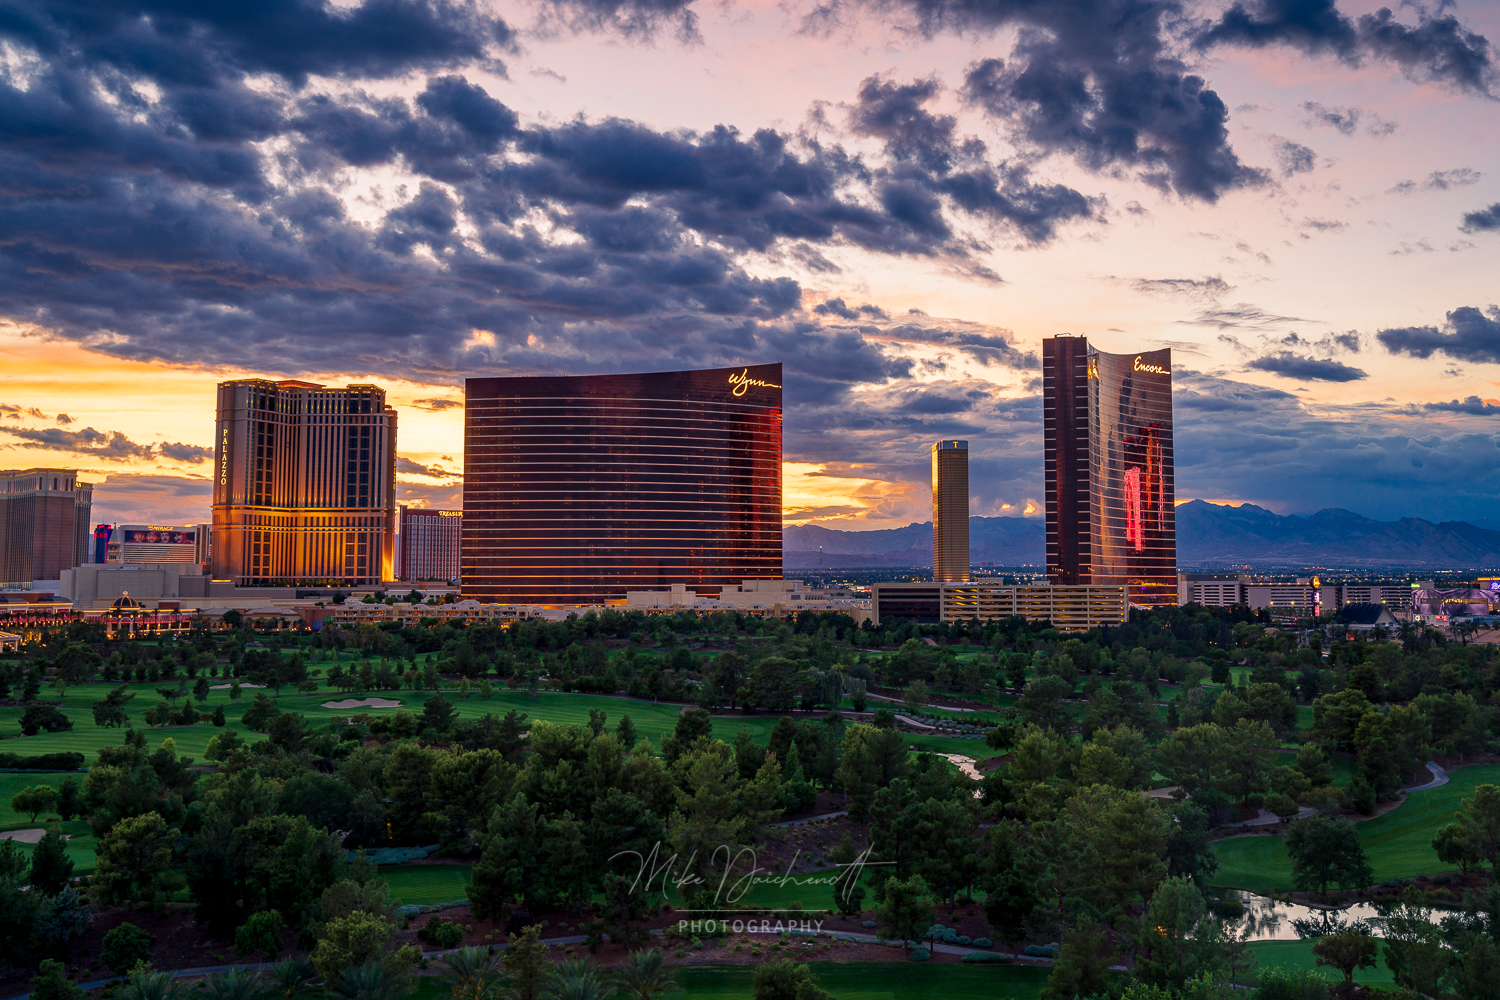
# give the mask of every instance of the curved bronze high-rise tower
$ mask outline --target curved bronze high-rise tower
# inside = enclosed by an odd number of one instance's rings
[[[1044,414],[1048,577],[1053,584],[1125,585],[1129,603],[1148,606],[1176,604],[1176,571],[1170,350],[1116,356],[1091,348],[1083,337],[1057,337],[1043,340]]]
[[[528,604],[595,604],[623,598],[627,589],[659,588],[676,582],[706,591],[751,578],[779,578],[782,571],[782,396],[780,363],[724,369],[622,375],[467,379],[466,388],[464,513],[461,569],[463,594],[488,602]]]

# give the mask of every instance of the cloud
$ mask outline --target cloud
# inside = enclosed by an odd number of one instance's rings
[[[1454,400],[1446,402],[1437,402],[1420,404],[1419,409],[1428,412],[1447,412],[1470,415],[1483,416],[1492,416],[1500,414],[1500,405],[1482,399],[1476,396],[1469,396],[1462,400]]]
[[[22,440],[21,448],[55,451],[125,461],[147,461],[153,458],[154,453],[152,445],[137,444],[120,432],[100,432],[90,427],[77,431],[69,431],[58,428],[34,429],[15,427],[0,427],[0,432]]]
[[[1228,109],[1218,95],[1168,50],[1162,21],[1175,13],[1174,5],[1124,0],[1064,0],[1043,4],[970,4],[954,0],[904,0],[924,31],[1019,28],[1018,41],[1008,60],[987,57],[967,68],[962,95],[966,103],[1013,127],[1013,139],[1040,151],[1067,154],[1091,171],[1134,170],[1145,183],[1190,198],[1214,202],[1226,191],[1265,184],[1265,172],[1243,165],[1227,140]]]
[[[0,415],[12,419],[21,419],[28,416],[43,419],[47,418],[45,414],[36,407],[26,407],[10,404],[0,403]]]
[[[453,409],[461,409],[465,406],[464,401],[444,398],[424,398],[411,401],[413,406],[433,412],[441,412]]]
[[[1481,363],[1500,363],[1500,311],[1491,306],[1488,316],[1475,307],[1459,307],[1448,313],[1443,328],[1429,326],[1386,329],[1378,332],[1375,337],[1389,352],[1425,359],[1437,353],[1459,360]]]
[[[210,521],[213,486],[211,478],[151,474],[109,473],[102,482],[94,484],[91,518],[95,523],[133,523],[191,525]]]
[[[156,446],[161,456],[186,463],[197,463],[211,461],[214,456],[214,449],[173,442],[162,442]]]
[[[834,298],[825,301],[812,309],[815,314],[836,316],[850,320],[857,320],[862,318],[881,319],[887,319],[888,315],[884,310],[877,306],[868,303],[852,308],[846,305],[842,298]]]
[[[74,418],[65,413],[58,413],[54,418],[56,423],[62,426],[70,425],[75,422]]]
[[[1472,234],[1482,232],[1500,231],[1500,201],[1485,208],[1467,213],[1463,216],[1461,228],[1464,232]]]
[[[1178,296],[1196,299],[1216,299],[1233,290],[1235,286],[1229,284],[1217,275],[1196,279],[1183,278],[1161,279],[1136,279],[1130,282],[1130,287],[1134,290],[1145,294]]]
[[[1352,19],[1338,10],[1333,0],[1237,0],[1213,23],[1206,26],[1194,41],[1201,50],[1219,45],[1258,48],[1282,44],[1310,54],[1332,54],[1353,67],[1368,58],[1396,64],[1411,81],[1435,81],[1459,90],[1491,95],[1496,76],[1487,38],[1464,28],[1453,15],[1418,9],[1416,26],[1399,23],[1389,7]]]
[[[1444,171],[1433,171],[1422,185],[1424,190],[1448,190],[1455,187],[1467,186],[1477,183],[1483,175],[1470,168],[1465,167]]]
[[[1310,147],[1285,139],[1278,139],[1275,145],[1275,154],[1284,176],[1291,176],[1297,173],[1310,172],[1315,168],[1317,155]]]
[[[1356,130],[1363,111],[1355,107],[1342,108],[1326,106],[1316,102],[1303,102],[1302,107],[1307,113],[1306,123],[1310,126],[1324,126],[1331,127],[1346,135],[1352,135]]]
[[[1360,380],[1367,377],[1367,373],[1360,369],[1332,360],[1322,360],[1301,356],[1288,352],[1253,359],[1246,366],[1251,369],[1268,372],[1283,377],[1301,380],[1314,380],[1340,383]]]
[[[1232,307],[1204,310],[1191,320],[1181,322],[1215,327],[1221,330],[1237,329],[1265,330],[1283,326],[1289,323],[1310,321],[1303,318],[1275,314],[1249,303],[1238,303]]]
[[[1305,218],[1300,224],[1302,228],[1315,230],[1321,232],[1337,232],[1347,228],[1347,223],[1341,221],[1310,218]]]
[[[402,474],[417,475],[435,478],[448,478],[459,476],[458,472],[445,470],[438,466],[425,466],[405,457],[397,456],[395,463],[395,471]]]

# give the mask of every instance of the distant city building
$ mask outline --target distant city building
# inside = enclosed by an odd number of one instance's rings
[[[931,447],[933,511],[933,579],[939,581],[966,581],[970,579],[970,564],[968,442],[963,440],[948,440],[935,443]]]
[[[87,562],[91,564],[102,564],[108,561],[108,545],[114,530],[114,525],[100,524],[93,529],[92,540]]]
[[[683,584],[674,584],[667,590],[626,591],[625,607],[629,610],[658,611],[692,610],[702,614],[717,611],[734,611],[754,615],[787,616],[803,611],[841,612],[848,614],[857,622],[868,621],[870,604],[863,596],[843,587],[815,588],[800,580],[758,579],[720,588],[718,594],[696,593]]]
[[[400,505],[399,512],[398,578],[407,581],[455,581],[459,578],[462,535],[462,511],[434,510]]]
[[[782,571],[782,390],[779,363],[726,369],[620,375],[467,379],[466,387],[462,593],[479,601],[533,605],[593,605],[622,600],[628,590],[684,584],[689,588],[720,587],[748,578],[780,578]]]
[[[199,564],[198,526],[186,527],[123,524],[114,526],[107,543],[105,564]]]
[[[1217,607],[1229,607],[1248,603],[1248,587],[1251,577],[1244,575],[1205,574],[1179,574],[1177,596],[1179,604],[1194,602],[1204,606]]]
[[[396,412],[385,403],[385,391],[370,384],[333,388],[309,382],[250,379],[219,384],[211,561],[213,578],[245,586],[357,586],[394,579]]]
[[[905,621],[930,622],[994,621],[1018,615],[1030,621],[1048,621],[1058,630],[1077,631],[1126,622],[1129,613],[1124,586],[1060,585],[1009,585],[998,582],[878,582],[872,585],[872,618],[875,626],[898,624]]]
[[[1055,585],[1125,586],[1130,604],[1145,606],[1169,605],[1177,602],[1170,350],[1119,356],[1095,350],[1081,336],[1043,339],[1044,457],[1045,462],[1048,578]]]
[[[0,588],[31,588],[34,581],[58,581],[63,570],[88,561],[92,484],[78,482],[78,470],[35,468],[22,470],[0,471]]]

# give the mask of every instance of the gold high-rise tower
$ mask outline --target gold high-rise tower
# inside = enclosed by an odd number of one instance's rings
[[[970,580],[968,442],[963,440],[946,440],[932,444],[933,534],[933,580],[940,582],[961,582]]]
[[[251,379],[221,383],[218,388],[215,484],[213,510],[212,577],[244,586],[357,586],[392,581],[395,525],[394,480],[396,417],[381,388],[365,384],[334,388],[306,382]]]

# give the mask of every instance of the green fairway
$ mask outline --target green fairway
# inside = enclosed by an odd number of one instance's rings
[[[1327,979],[1340,980],[1343,974],[1336,969],[1317,966],[1312,950],[1314,941],[1310,939],[1297,941],[1274,941],[1251,944],[1249,949],[1255,954],[1259,968],[1284,967],[1299,969],[1313,969]],[[1376,968],[1356,971],[1354,982],[1364,984],[1394,983],[1394,979],[1384,960],[1385,949],[1383,943],[1379,947]]]
[[[810,966],[821,988],[840,1000],[987,1000],[1006,998],[1029,1000],[1037,996],[1049,973],[1044,969],[1020,966],[980,967],[903,962],[859,963],[811,962]],[[690,998],[711,997],[727,1000],[750,1000],[754,966],[697,966],[678,970],[679,982]]]
[[[682,706],[612,697],[541,691],[534,697],[527,692],[496,689],[490,699],[481,698],[476,690],[466,700],[453,691],[441,692],[455,704],[460,717],[477,718],[487,713],[502,715],[514,708],[529,718],[562,724],[587,724],[589,709],[603,709],[611,729],[628,713],[638,734],[659,747],[663,738],[673,731]],[[93,722],[91,702],[103,698],[113,685],[97,682],[69,687],[61,708],[74,724],[71,730],[55,734],[43,732],[31,737],[17,735],[23,708],[0,707],[0,737],[0,750],[21,755],[71,751],[85,754],[86,766],[97,756],[98,746],[119,744],[123,739],[122,729],[97,727]],[[302,695],[286,688],[277,702],[283,711],[301,712],[315,728],[332,719],[358,713],[381,715],[398,710],[373,708],[327,709],[322,704],[359,696],[327,690]],[[208,742],[219,730],[207,722],[191,726],[171,726],[146,729],[152,747],[171,735],[180,753],[200,760]],[[740,724],[745,724],[757,741],[765,743],[779,715],[769,713],[757,716],[714,719],[714,736],[731,742]],[[205,713],[223,706],[228,727],[243,730],[239,720],[259,689],[243,688],[239,700],[230,699],[228,689],[211,691],[207,702],[194,704]],[[132,683],[127,688],[137,696],[126,706],[133,725],[142,726],[144,713],[162,699],[155,689],[161,684]],[[369,696],[399,701],[403,709],[419,714],[431,692],[369,692]],[[0,775],[0,779],[20,778],[29,783],[61,781],[61,775]],[[43,699],[56,697],[50,689],[43,692]],[[2,806],[8,805],[10,793],[4,795]]]
[[[400,899],[403,903],[425,905],[453,902],[467,897],[470,872],[469,866],[442,864],[438,865],[411,865],[382,867],[379,874],[388,882],[391,897]]]
[[[1355,825],[1373,868],[1376,882],[1453,869],[1439,862],[1430,842],[1437,829],[1452,820],[1462,798],[1471,797],[1476,785],[1500,782],[1500,764],[1464,768],[1454,772],[1448,785],[1411,795],[1408,800],[1390,813]],[[1291,870],[1283,837],[1239,837],[1214,844],[1214,850],[1221,863],[1215,878],[1216,884],[1261,893],[1292,890]]]
[[[16,773],[0,773],[0,829],[8,829],[23,826],[41,825],[47,814],[38,815],[36,823],[32,823],[30,813],[19,813],[11,808],[11,799],[24,788],[39,785],[60,786],[67,775],[60,773],[44,773],[38,774]],[[13,741],[8,741],[0,747],[9,747]],[[74,777],[81,782],[83,775],[79,774]]]

